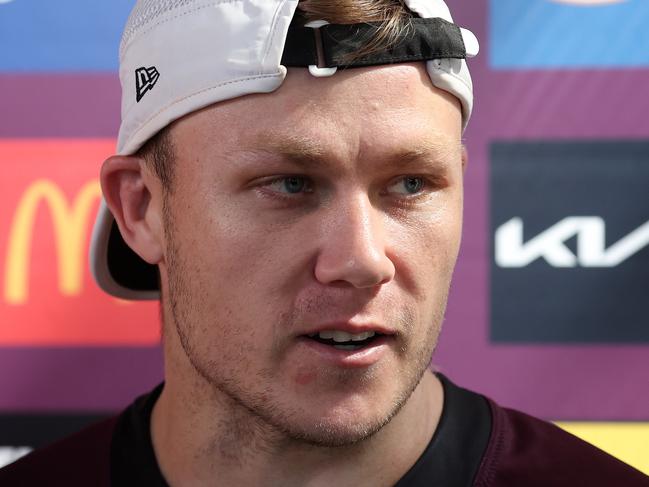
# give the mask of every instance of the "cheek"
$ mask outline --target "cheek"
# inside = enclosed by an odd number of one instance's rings
[[[184,218],[186,235],[196,235],[190,244],[189,253],[196,263],[202,267],[210,280],[223,282],[223,291],[230,287],[238,287],[252,280],[259,272],[272,257],[272,246],[266,230],[246,212],[220,199],[199,201],[193,208],[201,208],[197,211],[192,211],[188,208]]]
[[[449,264],[451,271],[454,266],[459,249],[461,239],[463,212],[462,189],[460,185],[449,193],[447,203],[439,208],[432,222],[432,227],[430,231],[434,248],[440,253],[439,257],[445,262]]]
[[[294,376],[294,381],[297,386],[305,386],[315,381],[318,375],[316,369],[309,367],[300,367],[297,371]]]
[[[405,265],[417,271],[427,273],[432,276],[437,275],[442,271],[453,268],[459,247],[462,225],[462,210],[461,203],[454,199],[450,204],[441,205],[412,215],[407,220],[393,222],[389,231],[393,235],[392,244],[395,253],[402,256]]]
[[[198,324],[196,330],[204,337],[213,337],[212,343],[219,340],[232,344],[238,341],[254,344],[272,343],[274,328],[268,325],[269,321],[277,322],[290,303],[286,291],[286,282],[291,282],[291,266],[295,267],[295,253],[289,247],[289,242],[280,241],[284,233],[273,232],[263,220],[255,219],[226,204],[204,203],[191,206],[183,206],[183,217],[176,214],[177,227],[174,233],[183,262],[182,277],[190,291],[186,294],[193,300],[188,307],[193,316],[192,321]],[[205,211],[193,211],[192,208],[203,208]]]

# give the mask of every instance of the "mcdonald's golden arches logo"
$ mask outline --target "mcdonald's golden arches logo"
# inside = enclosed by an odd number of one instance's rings
[[[103,160],[114,152],[114,140],[74,139],[0,140],[0,156],[2,176],[0,180],[0,292],[0,345],[153,345],[160,339],[156,303],[126,304],[108,296],[98,289],[91,277],[88,265],[88,251],[90,236],[101,195],[98,179],[99,169]]]

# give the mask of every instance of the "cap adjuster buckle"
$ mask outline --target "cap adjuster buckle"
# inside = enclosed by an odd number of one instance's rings
[[[330,23],[324,20],[315,20],[307,23],[303,26],[311,28],[314,30],[315,42],[317,53],[318,65],[309,65],[308,69],[311,75],[315,77],[327,77],[331,76],[337,72],[338,67],[319,67],[321,66],[325,66],[324,45],[322,39],[322,34],[319,28]]]

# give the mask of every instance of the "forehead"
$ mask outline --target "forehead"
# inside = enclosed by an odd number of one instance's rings
[[[303,149],[317,152],[372,153],[391,151],[397,147],[434,147],[459,145],[461,136],[461,110],[459,101],[452,95],[433,86],[422,62],[379,67],[343,70],[328,78],[313,78],[306,69],[290,69],[282,86],[273,93],[249,95],[213,105],[185,117],[176,123],[173,129],[174,142],[180,153],[188,149],[192,152],[219,149],[230,150],[234,147],[266,148],[286,151]]]

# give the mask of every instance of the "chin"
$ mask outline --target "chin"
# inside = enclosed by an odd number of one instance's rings
[[[403,398],[396,401],[389,401],[384,404],[376,400],[371,401],[359,400],[348,402],[337,402],[328,407],[326,401],[319,401],[316,405],[302,409],[302,414],[294,414],[282,425],[276,422],[275,426],[282,430],[287,437],[309,444],[322,447],[343,447],[357,444],[372,437],[391,421],[401,409],[405,402]]]
[[[291,439],[300,441],[314,446],[323,447],[341,447],[352,446],[370,438],[380,431],[384,426],[390,422],[392,416],[371,420],[366,419],[362,423],[357,421],[346,421],[344,422],[331,420],[327,421],[319,420],[301,428],[295,424],[291,425],[291,430],[285,432]]]

